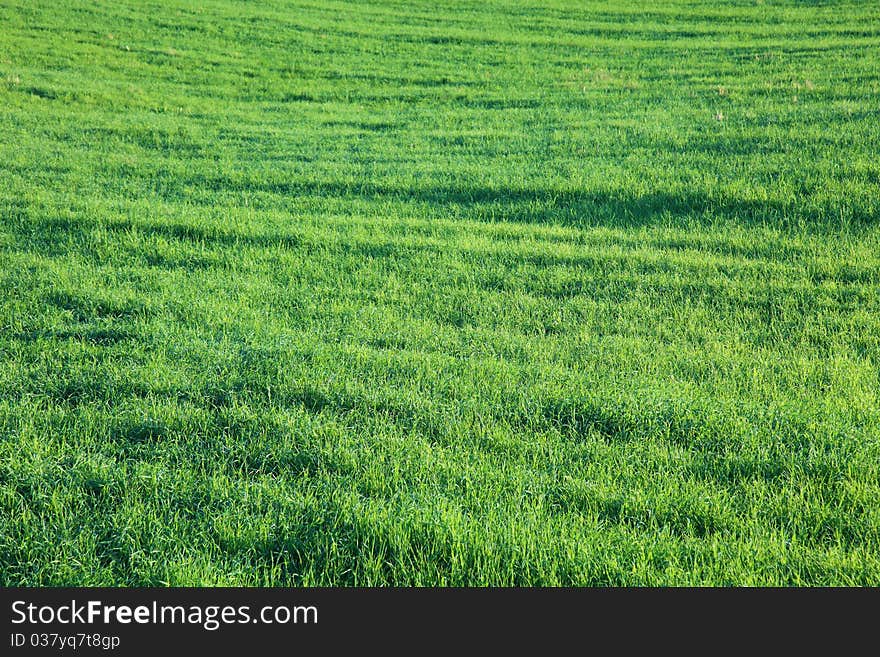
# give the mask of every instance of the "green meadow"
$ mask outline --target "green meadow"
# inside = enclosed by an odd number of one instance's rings
[[[871,2],[671,1],[650,2],[471,1],[0,0],[0,585],[880,585],[880,5]]]

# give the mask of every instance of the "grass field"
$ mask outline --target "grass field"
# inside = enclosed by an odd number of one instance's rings
[[[4,585],[819,585],[880,585],[880,7],[872,2],[402,2],[0,1],[0,582]]]

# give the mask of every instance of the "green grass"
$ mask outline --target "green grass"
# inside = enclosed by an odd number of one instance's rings
[[[0,0],[0,582],[4,585],[761,585],[880,584],[880,6],[870,2],[446,2],[262,2]]]

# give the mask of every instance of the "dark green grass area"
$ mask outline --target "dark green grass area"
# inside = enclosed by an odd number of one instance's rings
[[[557,585],[880,585],[880,6],[867,2],[423,2],[0,2],[0,582],[4,585]]]

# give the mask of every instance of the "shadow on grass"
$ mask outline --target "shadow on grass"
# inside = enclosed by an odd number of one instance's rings
[[[875,224],[878,218],[872,208],[861,206],[840,207],[833,203],[813,203],[773,200],[761,201],[729,195],[712,196],[700,191],[662,190],[641,194],[624,189],[596,190],[562,190],[520,187],[498,188],[476,185],[447,185],[433,184],[414,186],[367,181],[348,183],[329,181],[258,181],[196,175],[187,180],[163,180],[159,193],[168,200],[184,198],[192,188],[220,193],[264,193],[283,197],[392,202],[416,206],[423,212],[442,217],[457,217],[481,221],[504,221],[531,224],[549,224],[633,228],[661,223],[673,225],[712,225],[721,221],[750,226],[769,226],[782,229],[811,224],[815,227],[838,228],[842,217],[853,228]]]
[[[40,340],[58,341],[73,340],[78,340],[102,346],[110,346],[126,341],[133,340],[139,337],[135,332],[124,329],[101,327],[84,326],[52,330],[37,330],[20,332],[12,336],[17,340],[24,342],[36,342]]]
[[[752,200],[729,195],[714,197],[701,192],[660,190],[642,195],[625,189],[601,190],[558,190],[534,188],[493,188],[475,185],[423,185],[416,187],[373,182],[341,183],[330,181],[272,181],[234,180],[225,176],[209,177],[198,174],[186,178],[163,179],[157,187],[162,200],[204,203],[218,195],[263,194],[285,199],[334,201],[353,204],[352,211],[357,212],[360,205],[376,201],[400,205],[403,213],[416,216],[541,225],[556,225],[629,229],[657,225],[677,227],[713,226],[722,223],[751,227],[769,227],[783,231],[807,227],[819,232],[836,230],[844,226],[854,231],[874,226],[879,219],[873,209],[860,204],[841,208],[832,203],[802,203]],[[287,233],[245,234],[219,224],[202,226],[175,222],[146,224],[124,219],[99,224],[112,232],[139,231],[178,241],[211,245],[295,248],[301,246],[301,237]],[[38,209],[8,204],[0,210],[9,221],[8,227],[21,245],[53,253],[77,248],[77,236],[100,225],[84,217],[40,216]]]

